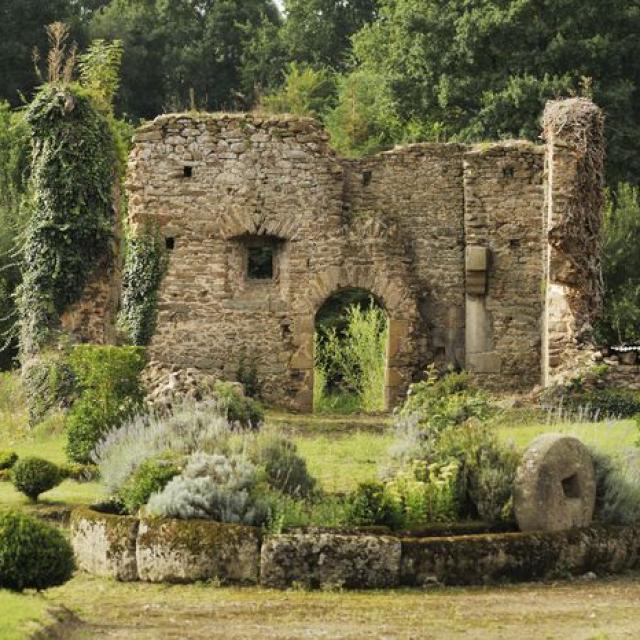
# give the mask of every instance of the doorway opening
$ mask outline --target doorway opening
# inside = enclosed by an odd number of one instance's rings
[[[334,413],[380,412],[386,410],[385,385],[387,364],[388,320],[384,306],[369,292],[362,289],[347,289],[337,292],[328,298],[316,313],[314,343],[314,375],[313,398],[314,412]]]

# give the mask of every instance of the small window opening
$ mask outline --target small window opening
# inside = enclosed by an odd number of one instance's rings
[[[520,239],[510,239],[509,244],[510,244],[510,248],[513,250],[519,249],[521,245],[521,243]]]
[[[563,493],[565,497],[571,499],[575,499],[580,498],[580,487],[577,473],[573,475],[569,477],[562,480]]]
[[[193,167],[191,166],[184,166],[183,169],[183,174],[185,178],[192,178],[193,174]]]
[[[166,237],[165,240],[165,246],[166,250],[171,251],[175,250],[175,238],[173,237]]]
[[[508,166],[510,167],[505,167],[503,170],[503,177],[506,178],[513,178],[515,174],[515,170],[514,167]]]
[[[367,186],[371,183],[372,179],[372,172],[371,170],[367,170],[362,173],[362,182],[363,186]]]
[[[247,274],[248,278],[252,280],[269,280],[273,279],[274,273],[274,248],[271,246],[250,246],[248,249]]]

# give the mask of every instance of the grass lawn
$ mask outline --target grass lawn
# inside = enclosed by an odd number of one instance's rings
[[[23,595],[0,589],[0,640],[22,640],[32,633],[44,624],[51,624],[53,621],[49,613],[52,608],[52,603],[45,596],[38,594]]]

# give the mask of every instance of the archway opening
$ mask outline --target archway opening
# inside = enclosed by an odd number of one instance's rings
[[[338,291],[329,297],[316,313],[314,341],[314,376],[313,399],[314,412],[351,413],[363,412],[370,413],[384,411],[386,407],[385,388],[389,331],[387,314],[380,301],[367,290],[352,288]]]

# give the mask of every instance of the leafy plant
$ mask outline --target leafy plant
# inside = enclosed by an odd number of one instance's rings
[[[72,547],[60,531],[29,516],[13,511],[0,512],[0,587],[21,591],[26,588],[43,589],[62,584],[71,578],[74,568],[74,559]]]
[[[596,473],[596,516],[604,523],[618,525],[630,525],[640,523],[640,460],[637,451],[630,451],[623,455],[616,457],[608,456],[596,450],[591,451]]]
[[[161,492],[171,479],[180,473],[181,469],[173,457],[167,455],[146,460],[139,466],[118,491],[117,498],[124,506],[128,513],[134,513],[148,501],[152,494]]]
[[[398,500],[393,500],[383,482],[366,482],[359,484],[357,488],[349,497],[351,508],[350,519],[356,526],[379,525],[387,526],[391,528],[399,528],[404,522],[402,507]]]
[[[67,452],[71,460],[82,463],[91,462],[91,453],[104,434],[117,427],[141,409],[143,394],[140,384],[139,377],[145,363],[145,353],[143,349],[132,347],[118,347],[91,345],[83,345],[74,347],[69,358],[70,365],[78,381],[79,397],[72,406],[67,419]]]
[[[91,42],[87,51],[78,57],[81,82],[84,87],[89,90],[97,106],[107,112],[111,113],[114,99],[120,84],[120,70],[123,53],[123,43],[119,40],[108,42],[99,38]]]
[[[267,483],[274,489],[292,496],[303,497],[308,497],[313,494],[316,488],[316,481],[309,473],[305,459],[298,454],[296,445],[285,438],[273,435],[260,436],[255,441],[250,452],[250,456],[255,465],[265,470]]]
[[[21,459],[13,466],[11,476],[12,482],[16,488],[34,502],[38,499],[39,495],[57,486],[63,479],[59,469],[56,465],[46,460],[35,457],[26,457]]]
[[[231,423],[238,424],[243,427],[258,430],[264,419],[264,410],[260,403],[253,399],[245,396],[239,392],[237,388],[233,383],[221,381],[217,381],[214,386],[214,393],[220,407],[226,411],[228,419]]]
[[[166,486],[162,492],[154,494],[148,502],[148,510],[155,515],[187,519],[192,518],[212,519],[219,522],[258,525],[264,524],[268,517],[267,504],[253,496],[258,479],[256,468],[244,459],[236,456],[230,457],[200,453],[195,453],[190,456],[181,475],[173,478]]]

